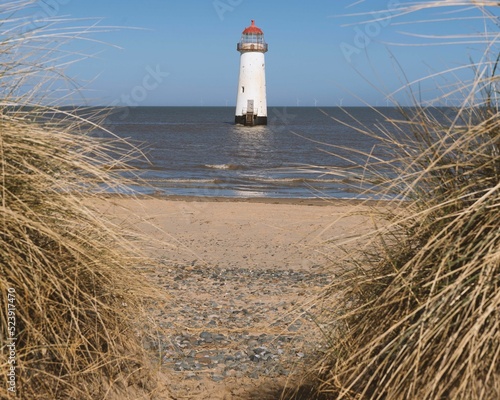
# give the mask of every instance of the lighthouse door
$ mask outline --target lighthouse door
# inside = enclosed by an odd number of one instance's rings
[[[247,103],[247,113],[254,113],[254,100],[248,100]]]
[[[245,125],[254,125],[254,100],[247,100],[247,107],[246,120]]]

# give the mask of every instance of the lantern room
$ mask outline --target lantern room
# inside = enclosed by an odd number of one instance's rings
[[[254,51],[262,52],[264,53],[268,51],[268,46],[264,39],[264,35],[262,30],[255,25],[255,21],[253,19],[251,22],[251,26],[247,27],[242,33],[241,39],[237,46],[237,50],[241,52]]]

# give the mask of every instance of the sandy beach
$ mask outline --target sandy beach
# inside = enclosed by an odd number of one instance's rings
[[[160,327],[159,343],[147,345],[162,353],[162,369],[168,379],[172,397],[187,399],[274,399],[285,384],[293,386],[295,377],[322,347],[322,338],[313,320],[314,298],[334,277],[345,258],[362,249],[383,205],[375,202],[370,203],[342,200],[283,200],[271,199],[229,200],[221,198],[125,198],[111,197],[99,200],[98,208],[125,230],[130,230],[142,237],[139,246],[154,262],[154,281],[170,297],[168,310],[155,310],[153,317]]]
[[[171,198],[110,198],[105,200],[100,207],[106,214],[113,216],[115,222],[144,236],[148,242],[146,253],[165,262],[188,264],[194,263],[212,266],[228,267],[232,266],[258,268],[276,267],[297,270],[327,265],[331,259],[339,260],[338,246],[357,247],[356,240],[373,229],[373,216],[379,210],[377,201],[372,203],[344,200],[329,200],[261,199],[229,200],[222,198],[207,199],[175,197]]]

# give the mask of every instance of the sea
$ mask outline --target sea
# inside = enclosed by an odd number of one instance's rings
[[[104,126],[120,138],[125,139],[141,150],[142,155],[129,161],[130,169],[121,173],[132,181],[127,190],[140,194],[241,198],[284,198],[299,199],[322,198],[353,199],[380,198],[381,195],[367,177],[371,170],[365,165],[387,157],[380,139],[367,133],[393,129],[387,118],[400,118],[397,109],[388,107],[375,109],[364,107],[341,108],[333,107],[268,107],[268,125],[248,127],[234,124],[234,107],[132,107],[114,109],[105,120]]]

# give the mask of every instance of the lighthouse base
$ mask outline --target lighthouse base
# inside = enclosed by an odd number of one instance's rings
[[[238,124],[248,126],[263,125],[267,125],[267,115],[266,117],[254,115],[250,115],[246,114],[247,115],[235,116],[235,124]]]

